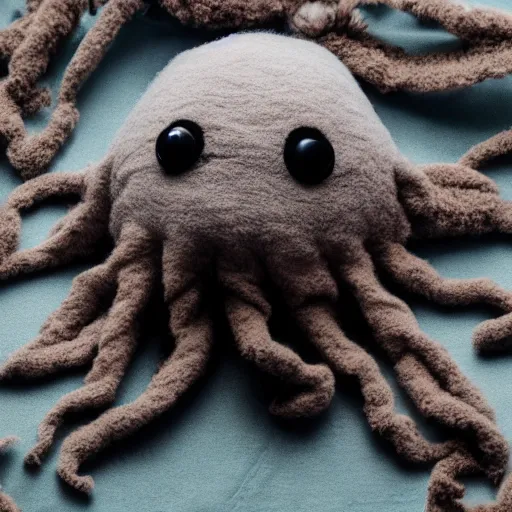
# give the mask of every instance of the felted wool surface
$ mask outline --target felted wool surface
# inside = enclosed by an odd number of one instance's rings
[[[370,433],[361,412],[359,399],[344,384],[328,413],[316,422],[293,428],[274,422],[266,411],[267,401],[256,376],[229,357],[217,363],[215,372],[203,385],[200,393],[135,438],[122,456],[111,452],[94,471],[98,491],[90,504],[75,499],[56,483],[51,459],[40,474],[23,473],[21,461],[24,451],[32,445],[37,423],[60,395],[76,387],[80,378],[69,377],[47,385],[45,394],[40,387],[1,389],[0,397],[6,412],[0,420],[1,434],[15,433],[24,439],[11,458],[3,459],[2,480],[24,510],[245,510],[373,510],[422,511],[428,472],[403,468]],[[382,98],[368,91],[404,154],[418,162],[455,160],[469,146],[508,126],[512,115],[504,99],[510,96],[511,81],[487,83],[466,92],[424,97],[398,96]],[[115,73],[125,72],[126,80],[109,83],[108,61],[93,86],[103,90],[99,106],[97,95],[88,108],[90,115],[54,169],[80,168],[104,155],[114,132],[133,105],[132,101],[169,58],[169,46],[164,27],[149,27],[141,20],[138,29],[153,44],[134,50],[127,37],[117,42],[114,51],[131,61]],[[477,383],[497,411],[498,420],[506,437],[511,438],[512,428],[505,383],[511,367],[507,360],[479,361],[470,347],[470,330],[488,314],[480,309],[471,313],[428,309],[420,304],[415,308],[423,328],[447,347],[467,375]],[[58,306],[67,293],[72,275],[80,269],[21,282],[0,292],[0,307],[3,324],[1,353],[4,357],[33,337],[46,316]],[[510,289],[505,270],[511,262],[509,249],[503,241],[488,243],[417,248],[419,253],[430,258],[443,275],[462,277],[487,275]],[[159,353],[156,335],[147,339],[124,387],[119,401],[128,401],[135,397],[153,372]],[[40,240],[62,210],[53,209],[29,218],[23,242],[27,247]],[[2,178],[2,201],[18,182],[14,174]],[[490,500],[492,491],[478,488],[469,499]],[[507,171],[493,174],[507,196]],[[132,60],[137,54],[141,63],[141,74],[133,74]],[[183,35],[183,40],[193,45],[195,35]],[[401,18],[399,26],[408,26]]]

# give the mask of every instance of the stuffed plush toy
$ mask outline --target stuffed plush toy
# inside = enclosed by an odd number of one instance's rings
[[[488,78],[503,77],[512,71],[512,17],[507,13],[489,9],[471,9],[443,0],[154,0],[27,0],[26,14],[0,33],[0,58],[9,61],[8,77],[0,83],[0,141],[6,146],[8,158],[24,179],[29,179],[44,171],[76,125],[79,115],[76,103],[79,88],[98,65],[122,26],[139,12],[158,6],[183,23],[213,29],[238,30],[256,26],[283,26],[304,37],[313,38],[340,58],[355,75],[375,85],[382,91],[402,89],[417,91],[436,91],[468,86]],[[408,12],[423,20],[434,21],[462,40],[463,48],[450,52],[441,52],[424,55],[409,55],[403,50],[378,40],[369,33],[358,11],[359,6],[381,4]],[[23,119],[51,103],[50,91],[37,86],[60,42],[75,29],[87,8],[93,12],[104,3],[98,20],[79,46],[64,75],[58,101],[47,128],[38,134],[28,135]]]
[[[112,409],[70,435],[63,444],[57,472],[72,487],[88,493],[93,489],[93,478],[77,474],[81,463],[110,444],[136,431],[173,406],[203,373],[214,346],[211,303],[221,301],[240,354],[263,371],[280,378],[293,392],[275,398],[270,413],[286,417],[314,416],[328,407],[334,392],[335,374],[355,376],[361,385],[365,413],[373,430],[387,439],[399,454],[412,462],[435,463],[428,495],[427,511],[462,510],[463,487],[455,480],[461,474],[482,472],[497,484],[507,467],[508,447],[495,422],[492,410],[442,347],[422,333],[408,305],[383,287],[375,271],[383,272],[404,289],[443,304],[487,303],[502,309],[506,315],[483,323],[477,330],[474,341],[479,351],[497,348],[512,333],[512,295],[486,279],[463,281],[442,279],[427,263],[408,252],[405,246],[412,237],[432,238],[512,231],[512,204],[501,200],[493,182],[472,168],[504,147],[495,140],[468,153],[462,164],[415,167],[403,157],[350,72],[333,54],[315,43],[268,33],[234,35],[181,54],[160,73],[120,131],[103,161],[83,172],[50,174],[30,181],[15,190],[0,211],[0,279],[5,280],[33,272],[56,268],[96,253],[106,239],[115,246],[105,262],[77,276],[64,304],[48,319],[36,340],[10,357],[1,370],[1,379],[40,377],[92,363],[83,387],[62,398],[41,422],[38,442],[25,461],[39,466],[67,413],[110,406],[137,344],[139,320],[153,290],[162,282],[175,349],[136,402]],[[422,414],[451,429],[454,439],[437,445],[424,439],[410,418],[395,412],[393,394],[373,358],[345,335],[338,324],[348,292],[356,299],[375,339],[393,363],[398,380]],[[17,251],[21,211],[39,202],[62,196],[77,196],[81,199],[39,247]],[[266,325],[272,308],[269,288],[277,288],[295,319],[324,360],[324,364],[306,364],[293,350],[272,340]],[[512,490],[503,490],[498,504],[480,510],[511,511]]]

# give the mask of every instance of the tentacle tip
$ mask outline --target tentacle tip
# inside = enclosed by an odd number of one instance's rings
[[[75,473],[71,470],[62,467],[58,469],[58,474],[63,481],[76,490],[85,494],[90,495],[94,488],[94,479],[90,476],[80,476]]]
[[[14,436],[10,436],[0,440],[0,451],[4,451],[11,447],[12,445],[16,443],[20,440],[18,437]]]
[[[40,455],[37,451],[37,447],[27,453],[24,459],[24,462],[26,466],[36,468],[41,466],[42,462],[41,456]]]
[[[0,368],[0,381],[5,381],[13,379],[19,375],[19,365],[15,363],[12,359],[5,362]]]
[[[512,348],[512,337],[506,336],[502,338],[488,335],[484,329],[474,331],[473,340],[473,346],[476,352],[481,355],[490,355],[502,353]]]
[[[12,377],[11,373],[6,365],[5,365],[0,368],[0,381],[3,381],[8,380]]]

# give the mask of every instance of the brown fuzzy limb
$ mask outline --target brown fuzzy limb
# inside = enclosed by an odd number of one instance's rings
[[[343,277],[351,287],[376,338],[386,351],[394,363],[399,380],[421,412],[450,427],[472,432],[477,441],[479,449],[484,455],[487,475],[494,480],[503,473],[508,457],[508,447],[493,421],[493,413],[480,393],[460,371],[442,347],[427,338],[420,330],[412,313],[404,303],[387,292],[377,280],[371,259],[364,249],[354,249],[350,263],[345,264],[342,271]]]
[[[459,2],[440,0],[371,0],[367,3],[383,3],[395,9],[410,13],[420,19],[432,20],[437,22],[449,32],[464,40],[470,41],[474,38],[501,39],[507,39],[512,37],[512,16],[508,12],[490,8],[471,8]]]
[[[498,319],[484,322],[476,329],[474,336],[474,344],[477,349],[482,351],[500,348],[503,344],[512,334],[512,293],[502,289],[495,283],[488,279],[446,279],[441,277],[430,264],[407,251],[401,244],[388,244],[379,251],[378,257],[379,261],[396,282],[408,291],[421,295],[432,301],[440,304],[453,305],[486,304],[500,309],[508,314]]]
[[[18,508],[13,500],[7,494],[3,493],[0,485],[0,512],[20,512],[19,508]],[[17,438],[13,437],[7,437],[9,438],[0,439],[0,452],[3,452],[8,449],[11,445],[17,441]]]
[[[0,281],[20,275],[61,266],[93,253],[102,239],[108,235],[108,221],[110,210],[108,183],[110,171],[110,163],[106,161],[86,173],[52,174],[38,178],[17,188],[9,197],[6,203],[0,210]],[[82,200],[59,224],[59,229],[53,231],[48,240],[33,248],[15,252],[18,245],[21,228],[21,211],[32,207],[40,201],[69,194],[82,196]]]
[[[13,500],[9,496],[4,493],[0,491],[0,510],[3,512],[21,512],[19,508],[18,508]]]
[[[98,354],[90,371],[87,376],[83,387],[64,396],[46,416],[39,426],[37,445],[26,455],[25,462],[30,465],[40,465],[42,459],[52,446],[55,434],[69,412],[76,413],[89,409],[97,409],[107,407],[113,403],[117,390],[136,347],[137,322],[142,311],[148,301],[153,286],[155,270],[155,258],[145,254],[148,250],[147,237],[143,235],[141,239],[141,252],[138,258],[121,269],[118,275],[118,288],[115,300],[102,326],[98,347]]]
[[[205,307],[200,284],[195,280],[184,285],[183,278],[180,274],[180,268],[173,265],[174,257],[169,254],[171,248],[165,248],[164,253],[164,282],[166,298],[170,303],[170,328],[175,337],[175,347],[173,353],[153,378],[146,391],[133,403],[110,410],[88,425],[74,432],[64,441],[59,462],[58,472],[62,479],[77,490],[88,493],[92,491],[93,481],[90,476],[79,476],[77,472],[81,463],[113,442],[122,439],[135,432],[172,407],[177,401],[203,374],[212,346],[212,327],[210,317]]]
[[[299,322],[308,336],[319,350],[328,364],[340,374],[356,377],[360,384],[364,402],[364,411],[371,428],[393,444],[398,454],[412,462],[424,463],[441,460],[455,450],[457,446],[455,442],[432,443],[423,438],[412,419],[404,415],[396,413],[393,392],[381,373],[375,360],[363,349],[348,339],[340,329],[330,308],[321,304],[303,307],[298,313]]]
[[[467,235],[471,236],[494,232],[512,233],[512,203],[504,201],[499,197],[499,192],[495,183],[474,169],[457,164],[438,164],[415,168],[402,169],[395,173],[400,200],[411,223],[414,236],[425,238],[437,238]]]
[[[263,295],[262,289],[263,273],[252,254],[241,254],[240,248],[225,246],[217,264],[217,274],[225,296],[224,301],[228,319],[234,336],[235,342],[243,357],[249,360],[263,371],[277,377],[290,386],[292,393],[284,399],[276,397],[269,410],[273,414],[286,417],[303,417],[318,414],[328,407],[334,394],[334,377],[330,369],[324,365],[306,364],[297,353],[273,340],[268,330],[268,322],[271,312],[271,306]]]
[[[75,339],[67,342],[65,347],[54,346],[60,344],[38,344],[40,336],[31,344],[12,355],[9,359],[0,369],[0,380],[16,377],[31,378],[45,377],[59,373],[63,371],[87,365],[93,360],[97,349],[99,336],[104,322],[104,317],[100,317],[85,327]]]
[[[490,161],[500,156],[508,154],[512,152],[512,130],[506,130],[481,143],[476,145],[467,152],[459,161],[460,164],[473,169],[478,169]]]
[[[317,415],[328,407],[334,394],[334,376],[327,366],[307,364],[292,350],[272,340],[267,325],[269,310],[268,303],[263,311],[252,304],[234,296],[226,299],[227,315],[234,335],[235,341],[243,357],[248,359],[265,372],[283,379],[287,383],[301,387],[292,396],[284,400],[275,399],[270,408],[272,414],[285,417],[303,417]]]
[[[75,345],[81,343],[79,339],[75,339],[88,324],[96,319],[101,313],[102,300],[111,293],[116,283],[119,272],[129,262],[140,255],[143,250],[138,228],[134,226],[128,226],[122,232],[118,245],[105,263],[82,273],[74,279],[70,294],[62,304],[48,319],[43,326],[39,335],[33,342],[10,357],[0,371],[0,378],[5,379],[15,377],[33,378],[48,374],[60,369],[59,364],[65,360],[68,365],[71,358],[65,354],[69,349],[68,343],[74,340]],[[85,357],[90,356],[91,346],[87,345],[88,337],[84,336]],[[78,362],[84,359],[79,358]],[[79,353],[74,354],[79,357]]]
[[[8,27],[0,31],[0,59],[9,59],[13,53],[20,45],[24,39],[27,31],[34,17],[32,12],[27,12],[23,17],[16,20]]]
[[[78,24],[79,20],[87,5],[87,0],[44,0],[37,9],[32,11],[33,19],[23,41],[12,55],[9,67],[9,75],[6,81],[5,86],[11,97],[17,103],[22,102],[33,89],[37,81],[46,70],[50,59],[50,55],[54,52],[60,41],[71,33]]]
[[[58,104],[47,127],[41,133],[31,136],[22,132],[11,140],[8,150],[8,155],[11,162],[26,178],[35,176],[48,167],[51,161],[72,132],[79,118],[79,113],[76,107],[76,97],[80,86],[98,66],[121,27],[129,21],[135,13],[141,10],[145,4],[144,0],[110,0],[102,11],[97,22],[82,41],[68,67],[63,78]]]
[[[418,17],[436,21],[451,33],[463,39],[467,45],[464,49],[451,52],[442,52],[425,55],[409,55],[403,49],[383,42],[370,35],[363,23],[353,23],[345,24],[343,18],[338,20],[339,29],[328,34],[318,41],[339,57],[351,70],[354,74],[373,84],[384,92],[403,89],[420,92],[435,91],[466,87],[489,78],[501,78],[512,72],[512,45],[510,39],[512,32],[512,17],[507,13],[489,9],[466,9],[462,6],[443,0],[367,0],[350,4],[351,10],[344,15],[351,15],[357,4],[384,4],[390,7],[408,12]]]
[[[409,55],[403,50],[375,40],[364,31],[353,35],[342,33],[331,33],[319,39],[321,44],[340,58],[355,75],[374,85],[382,92],[401,90],[420,92],[442,91],[467,87],[491,78],[503,78],[512,71],[512,45],[510,41],[489,41],[484,39],[473,44],[467,49],[439,54],[417,55]]]
[[[431,340],[421,331],[411,310],[405,303],[385,290],[379,282],[375,274],[373,264],[369,255],[363,248],[354,248],[353,261],[342,269],[342,277],[350,284],[373,331],[393,360],[397,361],[407,353],[415,354],[439,382],[442,388],[483,415],[492,419],[494,414],[481,393],[462,373],[445,349],[439,344]]]
[[[43,0],[40,4],[33,2],[27,15],[30,23],[25,26],[24,36],[15,49],[11,52],[8,77],[0,84],[0,134],[8,144],[7,153],[13,165],[20,169],[23,178],[28,179],[37,175],[42,169],[46,152],[51,145],[49,140],[46,145],[40,144],[33,149],[39,153],[33,157],[35,164],[31,166],[29,157],[24,154],[24,143],[26,132],[23,121],[23,116],[32,114],[51,103],[51,97],[48,89],[37,89],[37,82],[47,69],[50,58],[60,41],[71,33],[78,24],[81,16],[87,4],[87,0]]]
[[[423,415],[428,418],[433,418],[450,428],[460,430],[465,434],[471,433],[477,446],[481,453],[482,462],[485,466],[485,472],[493,483],[497,483],[505,472],[508,460],[509,451],[508,444],[493,421],[481,414],[472,407],[455,396],[445,391],[420,359],[416,356],[410,353],[400,358],[395,364],[400,383]]]

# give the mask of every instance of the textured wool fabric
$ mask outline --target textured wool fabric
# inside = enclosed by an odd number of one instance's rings
[[[402,259],[425,281],[418,291],[428,294],[441,280],[427,264],[395,253],[411,237],[437,237],[512,231],[512,205],[501,200],[493,183],[473,169],[459,164],[416,168],[403,158],[349,71],[334,55],[313,43],[271,34],[247,34],[229,37],[180,55],[160,74],[121,129],[104,161],[82,174],[51,175],[28,182],[13,193],[1,210],[2,252],[0,275],[3,279],[61,265],[92,252],[98,241],[110,234],[116,246],[106,262],[78,276],[67,299],[45,323],[38,338],[10,358],[1,371],[2,379],[42,377],[93,362],[84,387],[62,398],[41,423],[38,443],[27,456],[26,463],[39,465],[53,443],[55,433],[67,413],[110,406],[134,350],[139,315],[148,302],[155,275],[161,266],[165,302],[169,308],[169,327],[175,339],[175,347],[146,390],[134,403],[109,410],[73,433],[64,441],[57,472],[73,488],[90,493],[93,478],[77,474],[81,463],[110,444],[133,433],[170,408],[203,373],[213,346],[212,308],[207,299],[214,292],[219,293],[240,354],[287,385],[288,395],[275,398],[270,411],[285,418],[316,415],[329,405],[334,391],[333,373],[355,376],[361,384],[369,425],[409,462],[436,463],[429,488],[427,510],[431,512],[457,507],[465,489],[455,479],[467,472],[483,473],[495,484],[505,474],[509,448],[484,397],[458,368],[446,351],[421,332],[408,306],[384,288],[375,271],[385,268],[394,281],[403,282]],[[453,440],[434,444],[423,437],[412,419],[395,413],[393,395],[368,353],[348,339],[337,323],[335,306],[347,291],[356,299],[376,341],[391,360],[401,385],[422,415],[452,429]],[[332,144],[337,158],[333,174],[318,186],[304,186],[294,180],[284,165],[283,150],[288,133],[304,125],[320,130]],[[165,175],[155,156],[155,139],[169,123],[181,119],[197,122],[205,135],[205,151],[195,166],[179,176]],[[41,246],[17,252],[21,211],[50,196],[78,195],[81,199]],[[280,290],[290,311],[326,363],[309,365],[296,353],[272,341],[266,324],[272,307],[267,297],[269,280]],[[510,313],[511,294],[485,282],[461,282],[430,299],[457,303],[492,302]],[[479,329],[478,347],[497,346],[508,336],[512,319],[506,314]],[[503,510],[509,497],[505,487],[496,504],[485,510]]]
[[[265,412],[275,392],[273,385],[269,394],[255,372],[238,358],[234,350],[212,361],[211,373],[182,405],[82,469],[96,478],[94,498],[86,503],[68,491],[54,474],[59,450],[55,449],[38,472],[23,471],[23,456],[35,442],[38,423],[62,395],[82,385],[80,371],[32,385],[1,385],[0,398],[5,414],[0,415],[0,435],[17,434],[22,439],[0,459],[0,482],[23,510],[102,511],[140,510],[144,511],[241,510],[253,512],[262,509],[285,511],[344,510],[399,512],[423,511],[429,467],[404,467],[367,424],[362,409],[362,400],[347,381],[341,379],[329,410],[311,423],[283,425]],[[204,34],[140,16],[115,41],[105,61],[79,98],[82,120],[52,169],[59,171],[79,169],[103,158],[115,133],[153,75],[164,67],[171,55],[196,43]],[[511,117],[509,105],[510,79],[488,82],[459,93],[423,95],[396,94],[381,96],[371,87],[363,87],[386,125],[403,153],[418,163],[454,161],[472,145],[508,127]],[[406,295],[423,330],[446,347],[463,370],[492,403],[506,440],[511,438],[508,394],[505,387],[510,373],[510,358],[480,358],[471,350],[471,330],[481,321],[494,316],[494,311],[475,307],[435,307]],[[0,315],[2,319],[0,354],[3,360],[37,334],[40,325],[67,295],[72,277],[91,265],[81,265],[12,282],[0,287]],[[484,238],[413,243],[408,248],[430,261],[441,275],[462,278],[488,276],[510,289],[510,253],[506,238]],[[414,18],[384,9],[371,9],[366,16],[373,34],[418,53],[453,46],[449,38],[434,26],[417,24]],[[118,392],[117,404],[130,402],[142,391],[163,354],[159,348],[168,342],[164,331],[156,339],[151,332],[159,317],[158,307],[144,325],[138,352]],[[45,204],[24,216],[21,247],[36,245],[66,209],[66,204]],[[65,46],[49,72],[46,83],[55,89],[86,27],[82,27]],[[394,376],[381,353],[376,358],[393,390],[398,411],[414,415],[413,407],[396,387]],[[491,501],[494,490],[476,478],[467,483],[467,504]],[[510,199],[510,173],[506,163],[484,169],[499,184],[501,192]],[[4,160],[0,177],[1,203],[20,182]],[[281,324],[282,316],[277,310],[271,323],[278,340],[295,343],[296,332]],[[4,25],[21,0],[6,0],[6,12],[0,8],[0,17]],[[428,439],[439,439],[422,417],[414,416]],[[41,128],[47,116],[28,121],[34,131]],[[366,347],[367,336],[356,331],[350,337]],[[89,415],[72,421],[68,428],[91,420]],[[484,3],[507,8],[507,3],[490,0]],[[68,430],[57,434],[56,449]],[[344,303],[339,312],[351,316]],[[87,26],[97,19],[85,16]],[[231,341],[221,336],[220,345]]]
[[[512,70],[510,40],[512,33],[512,17],[505,12],[483,9],[467,9],[463,6],[442,0],[249,0],[159,0],[158,5],[186,24],[213,29],[238,30],[256,26],[286,26],[305,37],[314,38],[344,61],[353,73],[374,84],[383,91],[402,89],[425,92],[465,87],[489,78],[501,78]],[[58,151],[74,129],[80,115],[76,105],[78,90],[100,63],[122,26],[148,6],[144,0],[101,0],[95,1],[27,0],[25,15],[0,32],[0,56],[9,62],[7,78],[0,85],[0,137],[7,149],[8,158],[24,179],[29,179],[45,171]],[[382,4],[413,14],[419,18],[434,21],[459,38],[466,45],[463,49],[450,52],[435,52],[427,55],[411,56],[400,48],[381,42],[370,34],[358,11],[359,6]],[[64,75],[57,103],[47,127],[40,134],[28,134],[23,120],[27,115],[36,113],[51,103],[49,90],[37,87],[60,41],[74,30],[87,6],[93,10],[106,3],[96,24],[84,39],[71,60]]]

